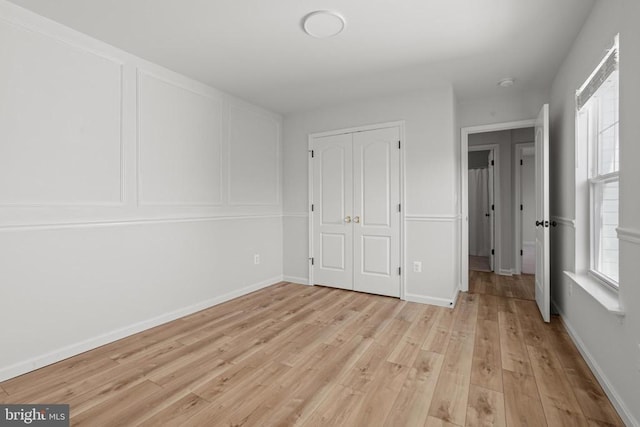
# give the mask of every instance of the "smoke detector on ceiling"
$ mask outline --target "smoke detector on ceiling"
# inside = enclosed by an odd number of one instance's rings
[[[327,38],[335,36],[343,31],[345,27],[345,21],[343,17],[334,12],[322,10],[323,11],[316,11],[309,14],[303,19],[303,30],[309,35],[316,38]]]

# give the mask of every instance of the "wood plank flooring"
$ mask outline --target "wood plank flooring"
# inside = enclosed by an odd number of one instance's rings
[[[416,304],[390,298],[327,288],[281,283],[16,378],[0,383],[0,403],[69,403],[72,425],[219,426],[277,426],[286,425],[325,426],[517,426],[624,425],[556,317],[551,324],[543,324],[533,298],[532,276],[498,277],[490,273],[470,272],[471,292],[460,296],[455,309]]]

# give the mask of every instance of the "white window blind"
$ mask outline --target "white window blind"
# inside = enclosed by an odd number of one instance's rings
[[[583,85],[577,92],[576,98],[576,102],[578,110],[581,110],[612,73],[618,70],[618,38],[616,35],[614,46],[610,49],[608,53],[591,75]]]

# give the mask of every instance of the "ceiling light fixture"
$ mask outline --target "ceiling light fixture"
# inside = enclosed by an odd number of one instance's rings
[[[303,19],[303,30],[309,35],[316,38],[325,38],[332,37],[342,32],[345,26],[345,21],[343,17],[334,12],[322,10],[323,11],[316,11],[309,14]]]
[[[497,85],[501,87],[506,88],[513,86],[515,81],[514,78],[507,77],[509,78],[504,78],[500,80],[497,84]]]

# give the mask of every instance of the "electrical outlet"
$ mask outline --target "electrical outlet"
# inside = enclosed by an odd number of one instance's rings
[[[413,264],[413,271],[417,273],[421,273],[422,271],[422,262],[418,261],[414,261]]]
[[[260,256],[259,254],[255,254],[254,257],[254,264],[256,265],[260,264]]]

